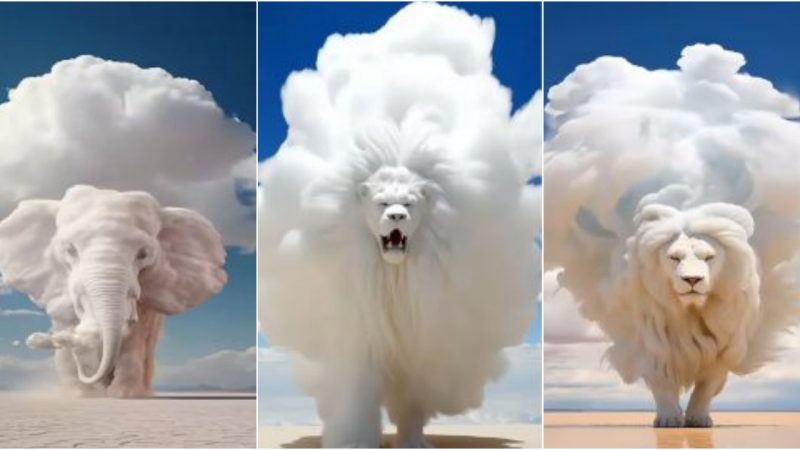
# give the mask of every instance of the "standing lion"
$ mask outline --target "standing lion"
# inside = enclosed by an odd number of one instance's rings
[[[277,154],[263,165],[259,224],[260,320],[268,341],[296,352],[301,385],[314,397],[324,426],[323,445],[330,447],[379,447],[382,408],[397,427],[399,447],[425,447],[423,428],[434,416],[458,414],[481,406],[484,386],[504,372],[503,348],[521,343],[532,320],[540,279],[537,239],[541,189],[529,182],[540,164],[541,103],[538,97],[511,117],[509,92],[491,75],[492,21],[471,17],[455,8],[431,4],[409,4],[375,34],[331,37],[319,53],[317,70],[292,74],[282,92],[289,133]],[[464,32],[455,35],[438,31],[454,27]]]

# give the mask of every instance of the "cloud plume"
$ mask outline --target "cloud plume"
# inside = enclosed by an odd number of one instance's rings
[[[60,198],[68,186],[83,183],[121,190],[146,190],[155,195],[164,205],[189,207],[203,213],[220,229],[226,244],[252,247],[255,241],[254,202],[242,202],[255,188],[255,135],[248,125],[225,115],[212,96],[198,81],[175,77],[160,68],[142,68],[130,63],[107,61],[90,55],[57,62],[48,73],[23,79],[8,95],[8,101],[0,105],[0,178],[4,181],[0,194],[0,217],[7,215],[20,200],[31,198]]]

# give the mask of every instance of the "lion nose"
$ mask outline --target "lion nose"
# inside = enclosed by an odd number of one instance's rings
[[[683,276],[682,279],[686,282],[692,286],[693,286],[701,281],[702,281],[702,277],[692,276]]]

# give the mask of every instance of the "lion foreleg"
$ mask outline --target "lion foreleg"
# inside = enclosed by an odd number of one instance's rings
[[[727,380],[727,370],[723,368],[715,368],[704,375],[704,377],[697,381],[693,390],[687,409],[685,419],[685,426],[690,427],[706,428],[714,426],[710,413],[711,403],[713,399],[723,388]]]
[[[324,423],[322,440],[324,447],[343,448],[379,448],[382,430],[380,409],[381,405],[381,372],[367,358],[363,358],[351,366],[343,362],[328,372],[324,392],[319,399],[319,410]]]
[[[683,411],[680,406],[680,387],[675,383],[667,380],[650,378],[645,380],[653,396],[656,406],[656,417],[653,423],[654,427],[663,428],[668,428],[683,427],[684,423]]]
[[[397,432],[395,448],[429,448],[430,446],[424,435],[424,428],[429,418],[424,411],[409,393],[397,386],[393,386],[387,390],[386,399],[386,405],[390,420],[397,426]]]

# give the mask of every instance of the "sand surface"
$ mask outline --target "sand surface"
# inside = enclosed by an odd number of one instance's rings
[[[451,424],[443,425],[436,424],[426,427],[426,436],[434,448],[541,448],[541,424],[501,424],[495,425],[473,424],[455,425]],[[319,448],[321,444],[320,440],[321,426],[293,426],[263,426],[259,428],[259,448]],[[393,430],[386,430],[390,432],[384,435],[382,447],[393,447],[394,437]]]
[[[17,447],[140,447],[246,447],[253,448],[256,443],[256,401],[253,395],[187,394],[159,394],[159,398],[126,400],[106,398],[67,398],[55,395],[40,395],[0,392],[0,448]]]
[[[645,412],[545,412],[544,445],[549,448],[694,448],[783,448],[800,447],[800,413],[790,412],[718,412],[711,414],[716,424],[713,429],[655,429],[651,427],[654,413]]]

